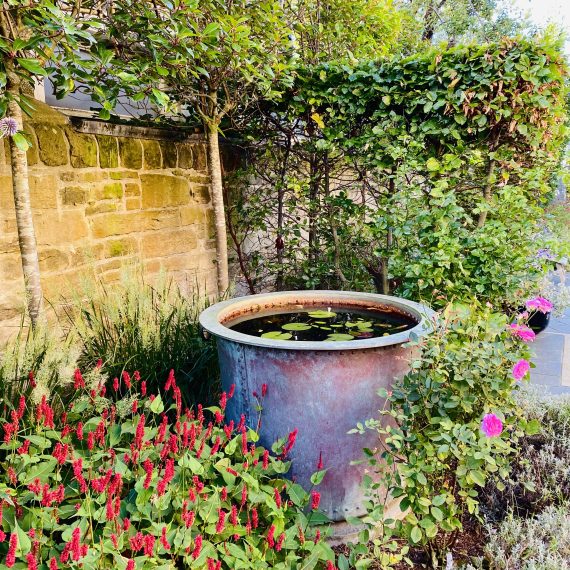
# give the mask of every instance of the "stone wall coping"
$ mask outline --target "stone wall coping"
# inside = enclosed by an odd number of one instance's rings
[[[108,135],[118,137],[172,141],[205,142],[205,136],[200,133],[192,133],[183,127],[156,127],[117,123],[112,123],[98,119],[88,118],[76,116],[69,116],[70,121],[76,131],[82,133],[100,135]]]

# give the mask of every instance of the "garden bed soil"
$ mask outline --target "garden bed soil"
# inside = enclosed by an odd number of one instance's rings
[[[469,519],[464,524],[463,531],[458,535],[452,551],[455,567],[459,567],[463,564],[470,562],[473,558],[482,556],[485,542],[484,529],[476,519]],[[408,557],[413,564],[412,568],[422,569],[423,568],[427,569],[432,568],[427,555],[423,549],[412,547],[409,552]],[[333,547],[333,549],[337,555],[342,554],[349,557],[349,546],[345,544]],[[406,562],[402,562],[392,567],[395,570],[410,570],[410,565]],[[368,570],[383,570],[379,564],[373,563]],[[402,540],[402,547],[405,543]],[[369,544],[372,550],[373,545]]]

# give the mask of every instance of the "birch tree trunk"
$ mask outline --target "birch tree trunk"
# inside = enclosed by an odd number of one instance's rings
[[[43,303],[37,247],[30,200],[27,154],[15,144],[12,136],[9,140],[10,147],[12,180],[18,236],[28,309],[32,327],[36,326],[42,315]],[[23,120],[22,111],[18,103],[21,87],[19,78],[14,71],[7,66],[7,91],[11,96],[8,105],[8,115],[16,121],[19,130],[23,130]]]
[[[222,295],[229,289],[227,233],[226,228],[225,209],[223,195],[222,173],[219,146],[218,124],[213,120],[206,121],[208,156],[208,166],[211,182],[216,241],[217,284],[218,294]]]

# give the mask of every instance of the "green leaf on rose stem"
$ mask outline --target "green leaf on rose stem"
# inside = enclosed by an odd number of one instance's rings
[[[473,482],[480,486],[480,487],[484,487],[485,485],[485,477],[484,475],[481,471],[475,470],[469,472],[469,475]]]
[[[416,543],[420,542],[423,534],[421,529],[417,526],[413,526],[410,537],[413,542]]]
[[[163,402],[160,394],[159,393],[151,403],[150,406],[150,410],[156,414],[161,414],[164,410],[164,404]]]
[[[319,485],[322,481],[327,471],[326,469],[315,472],[311,475],[310,480],[313,485]]]
[[[29,142],[24,134],[20,132],[16,132],[12,137],[16,145],[21,151],[26,152],[31,146],[30,142]]]
[[[532,435],[536,435],[542,432],[542,427],[540,423],[537,419],[533,419],[525,423],[524,428],[525,434],[530,436]]]
[[[304,323],[287,323],[289,324],[282,325],[282,329],[286,330],[297,331],[303,331],[312,329],[311,325]]]

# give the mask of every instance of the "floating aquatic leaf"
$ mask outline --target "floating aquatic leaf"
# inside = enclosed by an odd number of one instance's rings
[[[367,329],[373,326],[373,325],[372,321],[361,321],[357,322],[357,327],[360,329]]]
[[[304,323],[289,323],[282,325],[282,329],[286,330],[297,331],[301,331],[308,330],[312,328],[310,324]]]
[[[329,334],[326,340],[329,341],[347,341],[354,340],[353,336],[349,334],[337,333],[332,333],[334,334]]]
[[[289,333],[284,333],[280,331],[271,331],[261,335],[261,338],[265,338],[277,340],[288,340],[292,338],[292,335]]]
[[[336,313],[331,311],[319,310],[314,310],[316,311],[312,311],[308,312],[308,315],[312,318],[323,319],[327,319],[332,318],[336,316]]]
[[[347,321],[345,324],[346,327],[349,328],[357,327],[358,325],[358,323]]]

